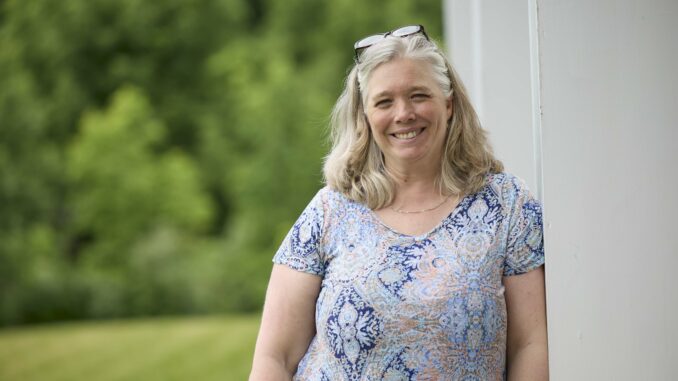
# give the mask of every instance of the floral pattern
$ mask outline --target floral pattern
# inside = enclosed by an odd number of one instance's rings
[[[318,275],[323,279],[316,307],[316,334],[297,370],[294,380],[501,380],[505,379],[506,310],[502,277],[528,272],[544,263],[541,205],[529,192],[522,181],[511,175],[502,173],[488,175],[486,185],[477,193],[464,197],[454,211],[429,233],[415,237],[398,233],[385,226],[370,209],[326,187],[320,190],[291,229],[274,258],[275,263],[286,265],[296,270]]]

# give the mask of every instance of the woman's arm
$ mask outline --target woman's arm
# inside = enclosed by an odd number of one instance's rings
[[[548,354],[546,316],[544,274],[544,265],[536,269],[520,275],[508,276],[503,277],[507,310],[508,330],[507,339],[507,362],[508,380],[533,381],[544,381],[549,379],[548,366]]]
[[[293,270],[285,266],[276,264],[273,268],[268,286],[261,324],[255,350],[252,369],[249,381],[272,381],[291,380],[299,362],[306,351],[315,333],[315,307],[320,288],[321,277]]]

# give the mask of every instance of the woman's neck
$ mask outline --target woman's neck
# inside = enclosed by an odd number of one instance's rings
[[[427,207],[433,202],[437,202],[447,196],[441,193],[441,189],[439,186],[439,178],[440,172],[438,168],[431,168],[430,166],[426,168],[387,168],[395,183],[395,197],[391,206],[413,209]]]
[[[387,162],[385,166],[390,175],[392,176],[396,183],[396,187],[404,187],[408,188],[414,186],[430,186],[434,184],[440,175],[440,165],[430,165],[427,163],[389,163]]]

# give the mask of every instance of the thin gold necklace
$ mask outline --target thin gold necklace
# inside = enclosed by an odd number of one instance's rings
[[[400,209],[396,209],[392,206],[391,205],[390,209],[397,213],[404,214],[415,214],[422,213],[434,210],[440,207],[444,204],[450,199],[451,195],[449,195],[440,203],[430,208],[419,210],[412,211],[408,211]]]

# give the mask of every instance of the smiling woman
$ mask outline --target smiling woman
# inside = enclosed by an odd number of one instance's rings
[[[345,88],[336,105],[332,116],[333,146],[324,167],[327,186],[320,190],[296,222],[275,255],[250,380],[390,380],[439,379],[459,380],[548,379],[543,266],[544,261],[541,206],[518,178],[503,172],[502,163],[495,159],[463,87],[444,55],[425,33],[422,26],[411,26],[365,38],[356,43],[356,63],[347,77]]]
[[[380,65],[374,72],[368,82],[366,95],[365,110],[374,140],[392,169],[400,172],[416,166],[426,169],[439,170],[446,131],[446,125],[452,114],[452,104],[451,95],[443,94],[431,75],[429,64],[407,59],[398,59]]]

